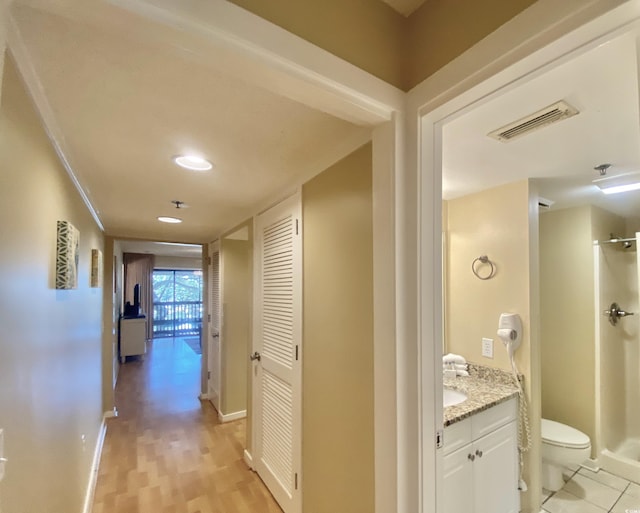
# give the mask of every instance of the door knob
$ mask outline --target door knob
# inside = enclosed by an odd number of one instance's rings
[[[468,454],[468,458],[470,461],[474,461],[475,459],[475,455],[471,453]]]
[[[255,351],[251,356],[250,354],[250,360],[252,361],[256,360],[260,361],[261,360],[261,356],[259,352]]]
[[[480,450],[476,450],[475,454],[476,454],[477,457],[481,458],[483,456],[483,452]]]

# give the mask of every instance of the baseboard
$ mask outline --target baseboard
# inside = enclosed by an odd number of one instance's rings
[[[246,417],[247,413],[246,410],[241,410],[243,411],[239,411],[228,414],[222,414],[218,411],[218,417],[221,423],[222,422],[229,422],[235,420],[241,419]]]
[[[245,449],[243,453],[243,457],[245,462],[250,469],[253,470],[254,470],[252,455]]]
[[[210,394],[206,393],[200,393],[198,397],[199,397],[200,400],[210,400]]]
[[[113,412],[105,412],[100,428],[94,452],[84,504],[83,513],[91,513],[92,509],[100,461],[107,428],[106,423],[106,419],[111,416],[118,415],[114,408]]]

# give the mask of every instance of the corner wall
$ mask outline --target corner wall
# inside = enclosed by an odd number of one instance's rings
[[[313,179],[303,186],[303,353],[303,510],[307,513],[334,513],[338,504],[341,511],[353,513],[371,513],[374,509],[373,324],[373,232],[372,209],[372,145],[367,144]]]
[[[5,477],[0,486],[0,510],[7,512],[59,512],[78,513],[82,511],[95,448],[102,422],[102,401],[101,374],[103,290],[89,287],[91,249],[104,250],[102,234],[66,173],[48,139],[11,57],[7,55],[5,61],[0,114],[0,213],[4,221],[0,251],[0,313],[2,324],[0,335],[0,428],[4,429],[5,456],[8,460]],[[78,288],[74,290],[58,290],[54,289],[57,220],[68,220],[80,231]]]
[[[221,302],[222,308],[221,321],[221,381],[220,414],[227,415],[247,411],[248,398],[248,376],[252,329],[252,260],[251,255],[253,250],[251,229],[248,240],[237,240],[222,237],[220,245],[221,270]]]

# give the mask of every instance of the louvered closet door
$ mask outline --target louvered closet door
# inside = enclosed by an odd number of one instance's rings
[[[254,465],[257,471],[285,513],[299,513],[301,509],[300,477],[301,459],[301,291],[301,247],[300,196],[299,193],[261,215],[256,220],[256,289],[254,349],[260,353],[260,360],[255,360],[253,391],[255,416],[254,425]]]

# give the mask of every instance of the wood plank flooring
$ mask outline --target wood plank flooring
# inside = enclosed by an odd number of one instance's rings
[[[149,351],[144,360],[130,358],[121,368],[116,389],[116,405],[120,416],[109,420],[97,482],[92,513],[283,513],[257,475],[248,469],[242,458],[245,434],[245,420],[221,424],[209,401],[198,401],[200,357],[179,339],[157,339],[149,344]]]

